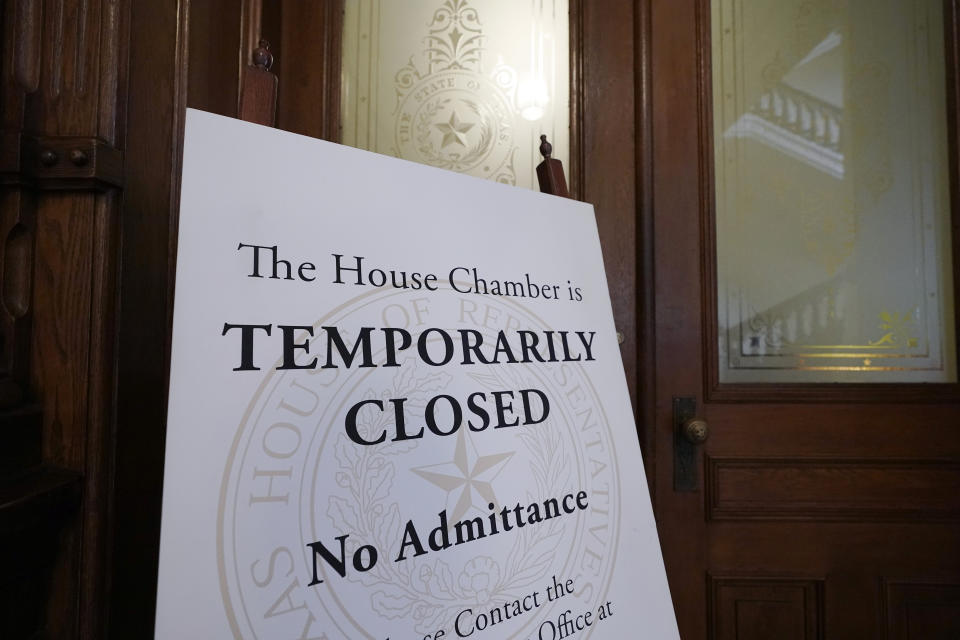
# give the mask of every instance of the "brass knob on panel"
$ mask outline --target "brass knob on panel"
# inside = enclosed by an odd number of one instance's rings
[[[89,161],[89,157],[85,150],[79,149],[72,149],[69,153],[69,159],[74,165],[79,167],[87,165]]]
[[[682,428],[682,433],[685,439],[692,444],[697,445],[704,443],[708,439],[709,433],[709,429],[706,421],[700,418],[691,418],[683,423]]]
[[[40,152],[39,156],[39,160],[42,165],[46,167],[51,167],[57,163],[59,159],[58,154],[52,150],[48,149],[45,149]]]

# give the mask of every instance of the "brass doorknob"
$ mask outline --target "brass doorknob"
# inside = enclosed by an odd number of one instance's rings
[[[685,439],[692,444],[697,445],[704,443],[708,439],[709,433],[709,429],[706,421],[700,418],[691,418],[683,423],[682,428],[682,433]]]

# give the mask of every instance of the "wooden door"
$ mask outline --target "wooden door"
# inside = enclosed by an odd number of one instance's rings
[[[652,142],[641,150],[641,192],[648,194],[645,211],[655,274],[649,282],[654,325],[647,365],[654,369],[653,413],[656,435],[655,502],[664,557],[683,639],[960,638],[960,405],[955,370],[947,382],[869,381],[845,370],[834,384],[767,374],[770,381],[724,382],[719,356],[759,346],[745,329],[744,345],[718,344],[729,327],[718,329],[719,284],[717,222],[728,202],[719,202],[717,187],[727,156],[715,161],[715,144],[728,144],[741,133],[726,127],[717,135],[713,106],[750,83],[731,87],[718,83],[715,55],[726,55],[738,29],[764,35],[769,62],[751,113],[762,119],[763,94],[799,64],[790,47],[840,38],[851,46],[874,41],[857,26],[819,33],[816,12],[842,8],[854,17],[858,2],[725,2],[735,19],[717,26],[710,0],[653,0],[643,4],[639,21],[650,76],[644,85],[648,115],[639,125]],[[946,70],[940,88],[911,84],[883,96],[924,95],[945,115],[943,151],[916,174],[926,176],[942,170],[953,211],[951,229],[948,204],[942,245],[958,256],[957,59],[957,2],[946,1],[938,23],[939,3],[926,4],[925,24],[899,20],[909,42],[928,36],[928,52],[940,47]],[[858,85],[848,80],[842,133],[858,137],[868,156],[860,161],[838,136],[832,149],[846,155],[847,171],[865,173],[880,156],[870,130],[855,130],[876,111],[852,108]],[[677,437],[676,398],[685,398],[710,428],[707,441],[697,447]],[[770,265],[753,264],[754,275],[789,290],[794,274]],[[955,362],[956,325],[947,307],[941,354]],[[782,35],[773,26],[756,28],[764,6],[793,23]],[[944,303],[959,281],[956,257],[942,266]],[[879,333],[859,368],[872,372],[882,339],[888,345],[896,338]],[[881,71],[851,53],[842,69],[847,75]],[[854,196],[858,233],[866,233],[872,209]],[[874,10],[904,13],[924,2],[876,2]],[[786,208],[811,192],[789,189],[795,176],[785,177]],[[932,62],[919,60],[907,78],[923,77]],[[677,449],[693,454],[688,466],[677,460]],[[761,198],[768,183],[758,181],[753,197]],[[824,159],[806,158],[797,173]],[[890,153],[888,164],[901,162],[905,153]],[[791,310],[781,306],[782,333]],[[904,318],[889,312],[886,327]],[[897,81],[896,66],[890,66],[887,81]],[[919,116],[920,130],[936,116]],[[781,220],[780,227],[793,230],[791,220]],[[882,182],[878,202],[888,197]],[[902,126],[891,117],[884,127]],[[766,343],[772,353],[784,346]],[[686,468],[693,476],[674,477]],[[819,326],[814,303],[812,325]]]

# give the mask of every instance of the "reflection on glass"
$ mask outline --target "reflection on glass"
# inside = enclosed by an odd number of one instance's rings
[[[713,95],[717,231],[720,377],[722,382],[943,382],[956,380],[950,241],[943,20],[941,0],[712,0]]]
[[[555,156],[565,162],[569,151],[569,85],[568,0],[346,0],[342,76],[342,142],[349,145],[510,184],[534,188],[540,134],[546,134],[554,145]]]

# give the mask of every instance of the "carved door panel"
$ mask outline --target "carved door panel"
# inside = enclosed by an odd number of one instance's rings
[[[960,409],[956,368],[957,215],[956,2],[924,1],[651,0],[639,16],[649,61],[649,115],[641,124],[652,143],[641,150],[652,233],[654,332],[649,365],[655,370],[656,510],[675,605],[683,638],[960,638]]]

